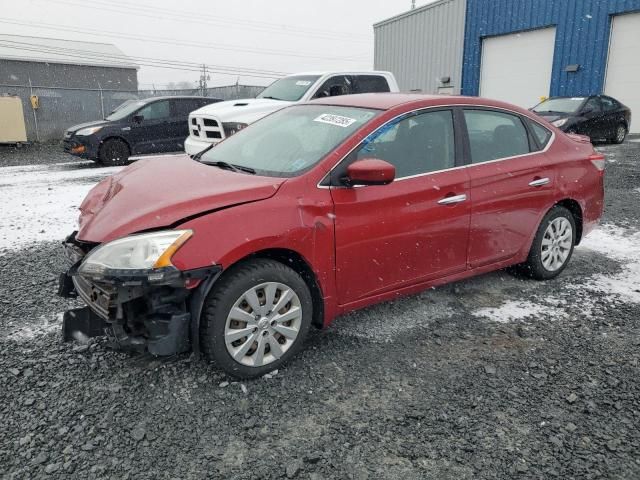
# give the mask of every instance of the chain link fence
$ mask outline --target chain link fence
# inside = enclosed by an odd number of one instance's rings
[[[238,85],[208,88],[204,92],[200,89],[180,90],[152,90],[130,91],[103,89],[55,87],[31,85],[0,84],[0,95],[14,95],[20,97],[23,107],[24,117],[28,140],[41,142],[61,140],[65,130],[74,125],[102,119],[111,113],[114,109],[127,100],[144,99],[159,96],[169,96],[190,95],[212,97],[227,100],[255,97],[266,87]],[[38,96],[38,108],[32,108],[31,96]]]

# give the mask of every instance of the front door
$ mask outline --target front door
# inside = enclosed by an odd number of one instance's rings
[[[465,109],[464,114],[468,131],[470,158],[468,171],[471,183],[470,194],[472,205],[469,250],[469,267],[474,268],[512,258],[525,247],[538,227],[541,216],[553,201],[555,176],[552,166],[542,148],[529,134],[520,116],[506,112],[483,109]],[[547,130],[538,125],[538,129]],[[544,132],[539,137],[545,138]]]
[[[171,108],[169,100],[162,100],[153,102],[139,110],[133,117],[140,118],[140,121],[132,120],[130,136],[134,154],[157,153],[165,152],[170,149],[171,139],[170,119],[171,117]]]
[[[366,139],[361,146],[333,171],[331,192],[335,208],[336,271],[339,303],[343,305],[427,280],[445,276],[465,270],[471,205],[468,196],[469,182],[465,168],[455,168],[462,159],[456,156],[456,145],[452,110],[445,109],[414,114],[388,124]],[[389,185],[348,188],[339,185],[349,163],[365,158],[379,158],[396,166],[396,180]]]

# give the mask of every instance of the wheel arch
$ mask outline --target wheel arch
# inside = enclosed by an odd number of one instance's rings
[[[307,285],[311,294],[313,303],[313,312],[312,325],[318,328],[322,328],[324,323],[324,298],[321,287],[315,274],[309,263],[301,254],[293,250],[284,248],[272,248],[258,251],[242,258],[225,269],[225,271],[240,264],[256,259],[268,259],[276,261],[291,268],[301,276]]]
[[[110,140],[118,140],[123,142],[127,147],[129,151],[129,154],[132,155],[133,153],[132,147],[129,141],[123,137],[118,135],[112,134],[111,134],[100,140],[100,143],[98,149],[98,157],[99,157],[101,150],[106,142]]]
[[[582,239],[583,231],[583,211],[581,205],[575,200],[570,198],[566,198],[557,202],[554,206],[560,206],[565,208],[570,211],[575,221],[576,227],[576,245],[579,245]]]

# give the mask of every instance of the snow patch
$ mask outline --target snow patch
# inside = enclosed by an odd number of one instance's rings
[[[640,303],[640,232],[631,232],[623,228],[610,225],[605,225],[585,238],[581,246],[590,250],[598,252],[621,263],[622,272],[612,275],[599,274],[594,276],[586,283],[586,288],[607,293],[616,296],[625,301],[636,303]]]
[[[40,336],[46,335],[52,332],[60,330],[64,313],[57,313],[53,318],[50,316],[44,315],[40,317],[38,323],[24,326],[7,336],[8,339],[14,341],[28,341]]]
[[[86,168],[81,164],[77,164],[80,168],[69,170],[64,168],[67,164],[4,167],[0,171],[0,204],[2,208],[0,219],[0,249],[16,250],[39,241],[61,240],[77,227],[78,207],[91,188],[101,179],[118,171],[121,167],[97,168]]]
[[[472,313],[475,317],[483,317],[496,322],[503,323],[508,323],[522,320],[529,317],[544,317],[545,320],[551,319],[551,320],[565,317],[567,314],[558,308],[540,304],[536,304],[528,301],[510,300],[498,307],[491,307],[480,309]]]

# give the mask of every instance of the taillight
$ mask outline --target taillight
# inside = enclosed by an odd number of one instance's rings
[[[601,154],[593,154],[588,158],[595,167],[600,171],[604,171],[606,165],[605,156]]]

